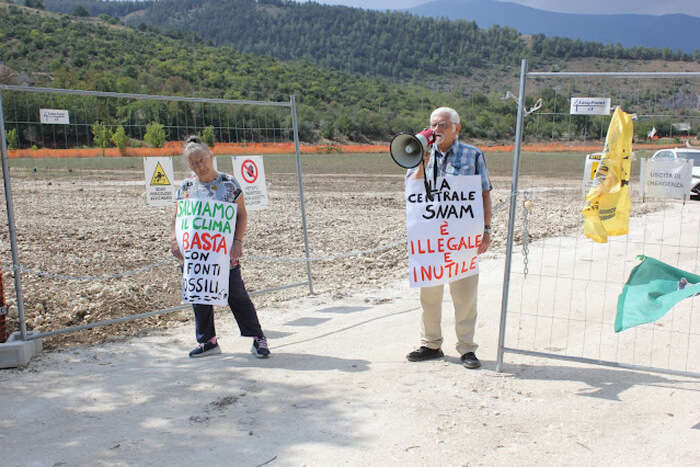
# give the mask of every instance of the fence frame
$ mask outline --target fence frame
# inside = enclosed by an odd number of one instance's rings
[[[309,244],[304,194],[295,95],[290,95],[290,101],[285,102],[188,97],[110,92],[38,87],[0,84],[0,144],[3,178],[12,260],[12,268],[16,297],[21,340],[25,341],[112,324],[119,323],[189,308],[189,304],[129,316],[39,333],[27,334],[21,279],[21,267],[18,255],[14,210],[9,170],[2,96],[2,91],[8,91],[74,95],[100,97],[199,103],[288,107],[291,113],[295,150],[302,228],[304,236],[307,281],[295,283],[254,292],[250,295],[257,295],[289,288],[308,285],[309,293],[313,294],[313,285],[311,272]]]
[[[515,215],[517,204],[520,158],[522,139],[523,122],[525,114],[525,96],[527,77],[556,79],[581,77],[598,78],[700,78],[700,72],[528,72],[528,64],[527,59],[522,59],[519,86],[518,105],[514,151],[506,252],[502,293],[496,369],[499,373],[503,371],[503,358],[505,352],[541,357],[566,360],[583,363],[676,375],[688,376],[700,378],[700,373],[637,365],[573,356],[505,347],[505,337],[514,235]]]

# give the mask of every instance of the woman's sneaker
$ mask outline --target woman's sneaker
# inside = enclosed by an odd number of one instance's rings
[[[193,358],[197,358],[220,354],[221,351],[218,343],[205,342],[207,343],[200,344],[194,349],[189,353],[189,357]]]
[[[251,353],[258,358],[268,358],[270,355],[270,351],[265,337],[259,338],[261,337],[255,337],[253,340],[253,344],[251,348]]]

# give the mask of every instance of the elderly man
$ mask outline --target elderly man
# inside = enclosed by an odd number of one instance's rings
[[[434,132],[436,139],[429,152],[424,154],[425,168],[427,174],[423,174],[423,164],[408,171],[407,178],[423,179],[426,175],[434,188],[437,178],[447,175],[480,175],[483,197],[484,225],[483,239],[478,247],[478,254],[486,253],[491,241],[491,201],[490,192],[492,188],[483,152],[477,148],[459,141],[458,136],[461,129],[460,117],[453,108],[441,107],[431,112],[430,125]],[[457,337],[457,350],[465,367],[471,369],[478,368],[482,365],[475,354],[478,345],[473,341],[477,312],[477,297],[478,275],[473,275],[449,283],[450,291],[454,305]],[[443,285],[420,288],[420,298],[423,311],[422,320],[421,347],[407,355],[407,359],[412,362],[428,360],[443,357],[441,346],[443,341],[441,329],[441,308],[443,293]]]

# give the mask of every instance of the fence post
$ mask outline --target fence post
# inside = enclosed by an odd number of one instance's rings
[[[515,215],[517,204],[518,180],[520,156],[525,100],[525,88],[527,72],[527,60],[523,59],[521,63],[521,70],[519,92],[517,117],[512,178],[512,183],[509,213],[507,245],[504,272],[504,276],[502,296],[497,358],[497,372],[502,372],[505,335],[506,317],[507,311],[511,265]]]
[[[20,274],[18,255],[12,194],[10,183],[10,179],[6,141],[6,136],[2,97],[2,92],[0,92],[0,142],[3,177],[7,214],[10,242],[12,257],[12,265],[17,303],[18,317],[20,328],[21,339],[26,340],[27,334]]]
[[[309,289],[309,293],[313,294],[313,288],[310,261],[310,256],[307,225],[306,221],[305,202],[303,188],[302,172],[299,141],[297,117],[296,111],[295,96],[291,94],[290,99],[292,118],[294,142],[295,146],[296,158],[297,174],[299,189],[302,223],[304,238],[306,261],[306,267]]]

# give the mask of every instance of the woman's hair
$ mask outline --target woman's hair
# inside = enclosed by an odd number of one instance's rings
[[[183,152],[183,158],[185,159],[185,163],[189,166],[189,158],[191,155],[203,153],[211,156],[212,154],[211,150],[203,143],[200,137],[193,135],[187,138],[185,148]]]

